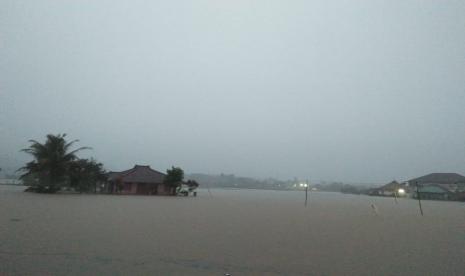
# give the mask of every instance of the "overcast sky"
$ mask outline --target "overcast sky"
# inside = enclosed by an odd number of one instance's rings
[[[138,164],[146,164],[163,171],[171,165],[181,166],[186,172],[225,173],[254,177],[307,178],[313,181],[386,182],[395,179],[402,180],[432,172],[465,172],[465,1],[287,1],[219,0],[203,1],[10,1],[0,0],[0,165],[8,169],[29,159],[18,150],[28,146],[27,139],[43,140],[47,133],[68,133],[70,138],[80,139],[80,145],[93,147],[93,151],[82,153],[83,157],[94,156],[110,170],[123,170]]]

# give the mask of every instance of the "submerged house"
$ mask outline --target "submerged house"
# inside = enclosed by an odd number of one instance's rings
[[[426,186],[421,186],[418,188],[418,192],[413,193],[413,198],[418,198],[418,193],[421,199],[442,200],[453,200],[454,198],[454,193],[445,188],[438,185],[424,185]]]
[[[454,186],[458,186],[465,185],[465,176],[455,173],[433,173],[427,175],[409,180],[408,181],[411,185],[415,185],[416,184],[420,185],[431,184],[447,185]]]
[[[131,169],[119,172],[109,172],[107,175],[107,181],[106,190],[110,193],[130,194],[153,195],[169,195],[173,194],[173,188],[164,182],[166,175],[147,166],[136,165]]]
[[[433,173],[421,177],[412,179],[406,182],[414,188],[417,184],[419,187],[430,186],[438,186],[445,189],[449,190],[451,192],[460,192],[465,191],[465,176],[455,173]]]
[[[455,173],[433,173],[421,177],[409,180],[407,183],[409,183],[413,190],[412,197],[418,198],[417,194],[416,187],[418,187],[418,192],[421,199],[451,200],[465,200],[465,176]]]

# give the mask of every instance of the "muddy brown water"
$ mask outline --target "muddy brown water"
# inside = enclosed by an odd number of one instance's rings
[[[308,207],[304,207],[305,195],[301,192],[285,191],[229,190],[214,189],[211,198],[206,191],[200,190],[198,197],[187,197],[88,195],[47,195],[22,192],[22,187],[0,186],[0,275],[224,275],[228,273],[233,275],[465,275],[465,203],[429,201],[423,201],[424,217],[419,216],[417,201],[400,198],[397,205],[393,199],[332,193],[313,192],[309,196]],[[370,205],[375,204],[378,210],[378,216]]]

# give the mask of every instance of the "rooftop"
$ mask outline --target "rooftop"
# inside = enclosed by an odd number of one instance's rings
[[[110,172],[107,174],[109,182],[110,181],[132,182],[143,183],[163,183],[165,178],[166,174],[160,172],[153,169],[149,166],[136,165],[131,169],[119,172]]]
[[[465,176],[455,173],[433,173],[420,177],[409,180],[407,181],[411,184],[419,183],[417,184],[450,184],[465,183]]]

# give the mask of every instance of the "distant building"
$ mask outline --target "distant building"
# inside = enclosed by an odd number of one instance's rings
[[[398,196],[400,197],[405,196],[417,198],[419,193],[421,199],[450,200],[458,200],[465,201],[465,176],[455,173],[434,173],[412,179],[402,183],[394,181],[378,188],[374,188],[367,191],[369,195],[380,196]]]
[[[413,198],[418,198],[418,194],[420,194],[419,195],[421,199],[442,200],[453,200],[454,198],[454,193],[438,185],[426,185],[424,186],[420,186],[418,189],[418,193],[417,192],[413,193]]]
[[[409,183],[413,190],[412,197],[418,198],[416,188],[418,185],[418,191],[421,199],[451,200],[465,200],[465,176],[455,173],[433,173],[427,175],[409,180],[407,183]]]
[[[433,173],[421,177],[412,179],[407,182],[412,186],[420,185],[419,186],[437,185],[450,191],[455,192],[465,191],[465,176],[455,173]]]
[[[154,195],[169,195],[174,193],[171,187],[164,183],[164,181],[166,174],[160,172],[152,169],[148,166],[136,165],[131,169],[119,172],[109,172],[107,175],[106,191],[110,193],[131,194]]]
[[[389,197],[397,196],[401,197],[406,196],[409,191],[410,191],[409,186],[405,183],[400,183],[396,181],[392,181],[392,182],[378,188],[375,188],[368,191],[369,196],[370,195],[383,196],[391,196]]]
[[[427,175],[412,179],[408,181],[409,183],[413,184],[417,183],[421,185],[422,184],[429,184],[433,183],[440,184],[465,184],[465,176],[455,173],[432,173]]]

